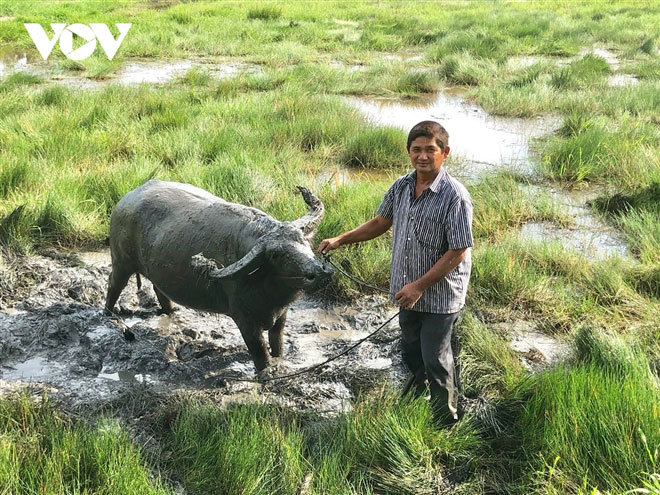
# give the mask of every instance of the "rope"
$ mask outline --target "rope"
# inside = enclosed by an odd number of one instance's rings
[[[293,373],[272,377],[268,377],[261,379],[236,378],[226,377],[228,378],[219,377],[228,381],[236,381],[254,383],[261,383],[287,379],[306,374],[320,368],[333,361],[347,354],[372,337],[381,330],[389,323],[400,314],[400,310],[378,328],[343,351],[322,362],[303,369]],[[373,289],[391,296],[391,292],[367,283],[353,276],[334,263],[330,258],[330,254],[322,253],[323,259],[345,276],[359,284]]]
[[[270,382],[273,381],[287,379],[305,374],[320,368],[333,361],[345,355],[360,345],[373,336],[399,315],[400,310],[377,329],[343,351],[322,362],[303,369],[293,373],[260,379],[256,379],[221,377],[219,378],[229,381],[236,381],[256,383]]]
[[[348,273],[339,266],[334,263],[331,259],[329,254],[324,253],[322,256],[324,260],[336,269],[345,276],[351,280],[359,284],[370,288],[385,294],[394,295],[394,293],[376,286],[367,283],[359,279]]]

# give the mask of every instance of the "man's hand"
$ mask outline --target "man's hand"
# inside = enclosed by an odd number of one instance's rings
[[[321,241],[317,250],[318,254],[327,254],[331,250],[336,249],[341,246],[340,237],[339,236],[328,239],[325,239]]]
[[[400,291],[395,294],[395,298],[397,302],[402,308],[407,309],[412,309],[421,296],[424,291],[416,282],[412,282],[405,285]]]
[[[392,221],[380,216],[376,216],[353,230],[343,233],[338,236],[321,241],[317,250],[318,254],[324,254],[343,245],[355,243],[369,240],[379,236],[387,231],[392,225]]]

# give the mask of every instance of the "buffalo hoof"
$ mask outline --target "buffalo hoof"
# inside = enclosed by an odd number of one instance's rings
[[[124,330],[123,335],[126,341],[132,342],[136,340],[136,338],[135,334],[128,328]]]
[[[273,378],[277,373],[277,366],[268,366],[261,368],[262,369],[257,368],[256,379],[260,381],[265,380],[263,381],[267,381]]]
[[[176,307],[172,307],[172,308],[167,310],[162,308],[158,309],[156,313],[158,316],[163,315],[170,315],[175,312],[179,311],[180,308],[177,305]]]

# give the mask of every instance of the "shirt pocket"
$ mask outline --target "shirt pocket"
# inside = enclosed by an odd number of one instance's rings
[[[431,218],[426,218],[414,223],[413,228],[418,242],[422,247],[435,251],[441,251],[444,245],[446,245],[446,236],[444,230],[444,224],[436,216]]]

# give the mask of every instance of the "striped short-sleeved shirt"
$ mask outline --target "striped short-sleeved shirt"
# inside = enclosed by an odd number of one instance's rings
[[[395,294],[405,285],[416,280],[428,272],[447,250],[473,247],[472,226],[472,201],[465,187],[442,168],[430,187],[415,200],[416,171],[397,179],[387,192],[376,213],[393,222],[393,237],[390,291]],[[464,305],[471,269],[471,250],[468,250],[466,258],[442,280],[427,289],[412,309],[416,311],[446,314],[459,311]]]

